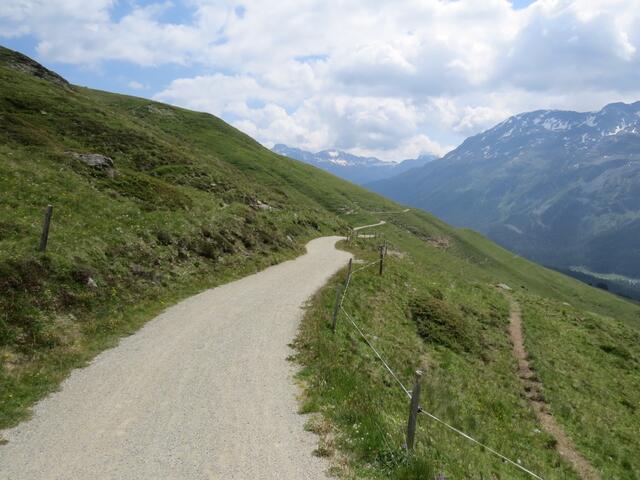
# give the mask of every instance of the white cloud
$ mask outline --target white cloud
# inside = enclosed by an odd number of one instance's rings
[[[6,0],[0,6],[0,36],[34,35],[39,41],[38,51],[43,59],[80,65],[97,65],[106,60],[120,60],[143,66],[178,64],[202,71],[201,75],[175,79],[154,98],[217,114],[266,144],[281,142],[315,150],[332,147],[377,155],[385,159],[402,158],[428,151],[442,154],[449,144],[495,124],[513,113],[540,108],[593,109],[611,101],[640,99],[640,0],[539,0],[523,10],[514,10],[508,0],[399,0],[395,2],[354,0],[347,5],[339,0],[248,0],[240,3],[234,0],[189,0],[187,21],[172,20],[176,5],[164,2],[131,8],[121,19],[112,17],[115,0],[82,1]]]
[[[132,89],[137,90],[141,90],[147,88],[146,85],[140,82],[134,80],[127,82],[127,86]]]
[[[191,109],[206,111],[219,115],[244,114],[249,107],[247,105],[252,98],[263,100],[270,95],[270,91],[263,89],[253,77],[245,75],[234,75],[214,74],[214,75],[174,80],[165,90],[156,95],[157,99],[181,105]]]

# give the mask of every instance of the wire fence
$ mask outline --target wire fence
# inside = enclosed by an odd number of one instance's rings
[[[353,270],[350,270],[347,276],[344,287],[336,299],[337,311],[342,312],[349,321],[351,325],[372,351],[387,371],[398,385],[402,394],[410,400],[412,399],[412,392],[403,383],[380,352],[371,342],[361,327],[355,320],[353,316],[344,308],[344,303],[353,275],[375,265],[380,265],[380,272],[382,272],[382,263],[386,257],[386,241],[385,248],[381,248],[385,253],[380,255],[380,260],[373,261],[365,264]],[[479,446],[514,467],[534,478],[540,480],[544,480],[541,476],[526,468],[518,462],[511,459],[495,450],[459,429],[451,425],[418,405],[417,412],[429,418],[469,441]]]

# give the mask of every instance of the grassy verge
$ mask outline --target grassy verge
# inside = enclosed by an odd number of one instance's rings
[[[156,285],[145,292],[125,299],[116,296],[96,303],[87,302],[82,309],[68,310],[43,323],[38,332],[39,337],[23,348],[10,348],[6,346],[0,350],[3,367],[0,373],[0,427],[11,426],[29,416],[29,407],[41,397],[56,389],[72,369],[84,366],[98,353],[117,344],[119,338],[136,332],[142,325],[168,307],[191,295],[247,275],[294,256],[298,253],[292,250],[262,257],[248,259],[242,264],[238,262],[231,267],[214,272],[200,271],[162,286]]]
[[[410,387],[415,368],[424,368],[423,408],[547,479],[578,478],[556,451],[554,439],[542,431],[523,393],[507,332],[508,304],[492,285],[506,280],[519,289],[518,297],[523,304],[527,338],[536,368],[560,321],[555,317],[568,309],[561,301],[547,300],[537,313],[545,312],[547,323],[542,323],[528,308],[545,298],[530,291],[554,288],[543,284],[546,275],[558,275],[536,267],[522,272],[497,268],[504,255],[498,248],[491,252],[469,245],[464,233],[461,241],[437,222],[429,224],[404,218],[381,228],[391,245],[385,275],[380,278],[372,268],[355,274],[344,304],[404,383]],[[344,272],[314,298],[297,339],[298,361],[304,366],[300,375],[308,389],[303,411],[320,413],[329,425],[318,429],[325,439],[320,451],[327,455],[335,454],[334,467],[345,478],[436,478],[440,473],[448,478],[527,478],[527,475],[422,415],[419,419],[416,454],[408,457],[402,449],[408,409],[407,399],[344,315],[335,334],[327,327],[334,297],[335,284]],[[637,369],[632,361],[615,363],[621,370],[612,377],[600,366],[607,356],[636,358],[638,347],[632,345],[636,332],[613,318],[590,314],[605,338],[605,350],[625,339],[624,352],[609,353],[594,345],[575,357],[574,344],[556,336],[546,365],[540,365],[540,375],[549,392],[550,409],[560,411],[558,418],[583,453],[612,478],[634,478],[640,469],[631,453],[636,446],[630,432],[640,429],[640,419],[629,414],[637,401],[629,389],[637,389]],[[365,260],[375,259],[375,241],[362,240],[348,248]],[[590,381],[591,390],[573,391],[595,369],[599,377]],[[574,289],[571,279],[549,295],[564,296],[563,289]],[[573,303],[589,301],[579,292],[575,293]],[[590,308],[601,308],[602,298],[594,298]],[[556,368],[562,361],[574,367]],[[569,400],[573,401],[571,410],[562,406]]]
[[[640,478],[640,459],[637,454],[640,450],[639,420],[640,412],[640,338],[639,332],[604,316],[579,310],[568,304],[529,295],[520,297],[523,312],[525,343],[533,364],[545,388],[545,397],[552,407],[552,412],[576,442],[579,449],[603,474],[603,478]]]

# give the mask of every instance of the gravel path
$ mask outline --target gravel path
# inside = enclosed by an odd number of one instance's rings
[[[0,478],[4,480],[75,479],[162,479],[326,479],[327,462],[312,455],[318,439],[304,430],[305,417],[297,414],[296,387],[292,378],[293,368],[285,358],[292,353],[288,345],[296,334],[304,302],[347,262],[351,255],[333,248],[340,236],[315,239],[307,245],[307,254],[243,279],[196,295],[165,311],[134,335],[123,339],[118,347],[101,353],[87,368],[76,370],[63,384],[61,389],[36,405],[32,419],[2,433],[9,443],[0,447]]]
[[[386,221],[382,220],[377,223],[368,225],[361,226],[353,228],[353,231],[359,231],[365,229],[383,225],[386,224]]]

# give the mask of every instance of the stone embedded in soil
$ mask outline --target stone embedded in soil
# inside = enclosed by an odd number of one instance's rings
[[[114,164],[113,160],[109,157],[99,154],[94,153],[84,154],[73,152],[69,152],[72,157],[83,162],[88,166],[100,169],[114,169]]]

